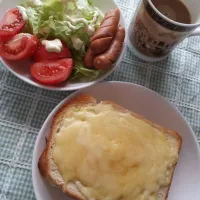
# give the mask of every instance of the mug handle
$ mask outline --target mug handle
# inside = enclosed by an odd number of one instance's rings
[[[200,27],[198,28],[191,33],[188,37],[195,36],[199,36],[200,34]]]

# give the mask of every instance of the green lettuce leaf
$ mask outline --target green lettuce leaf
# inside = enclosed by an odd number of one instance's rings
[[[92,3],[86,0],[69,1],[57,0],[44,0],[42,6],[31,6],[27,3],[22,4],[26,8],[28,17],[28,23],[29,27],[33,34],[37,35],[40,39],[51,37],[58,37],[62,40],[67,42],[70,46],[70,38],[73,36],[79,37],[84,42],[86,46],[89,44],[89,38],[90,38],[88,34],[85,30],[85,25],[81,22],[73,26],[75,27],[75,30],[72,30],[69,24],[69,20],[66,19],[66,15],[73,19],[76,18],[85,18],[88,22],[93,19],[95,10],[100,14],[95,25],[96,30],[99,26],[103,16],[97,8],[92,5]],[[48,29],[48,31],[44,31]],[[70,47],[73,48],[73,46]]]
[[[102,71],[94,69],[88,69],[83,66],[83,63],[79,62],[77,62],[76,61],[75,66],[73,69],[71,77],[71,80],[81,80],[83,78],[87,78],[87,80],[93,80],[99,76],[99,75],[103,73]]]

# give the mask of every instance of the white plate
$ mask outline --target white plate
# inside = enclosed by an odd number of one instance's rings
[[[200,187],[200,154],[198,144],[194,134],[192,130],[180,112],[170,103],[165,99],[156,93],[148,89],[131,83],[115,82],[104,82],[81,90],[74,93],[68,97],[63,101],[54,109],[45,122],[38,136],[35,146],[33,155],[32,170],[33,185],[37,200],[56,200],[54,199],[65,200],[69,198],[65,196],[58,190],[52,187],[41,177],[37,166],[38,160],[45,147],[45,137],[48,137],[52,119],[59,108],[70,99],[79,94],[88,94],[94,96],[98,101],[105,100],[111,100],[121,105],[130,110],[140,114],[153,121],[159,124],[176,131],[182,136],[183,142],[178,164],[176,168],[168,200],[200,200],[200,195],[199,191]]]
[[[106,78],[109,75],[114,71],[121,61],[125,51],[126,42],[124,42],[123,48],[119,57],[115,65],[109,70],[104,74],[96,78],[95,80],[91,81],[85,81],[79,82],[81,81],[73,82],[65,82],[59,85],[55,86],[46,86],[42,84],[39,83],[33,79],[29,71],[30,61],[20,61],[14,62],[5,60],[0,57],[0,59],[8,70],[10,71],[16,76],[22,80],[34,86],[41,88],[60,91],[67,91],[80,89],[94,84],[99,82]],[[118,7],[114,0],[92,0],[95,6],[96,6],[104,13],[111,9],[117,8]],[[1,20],[7,10],[14,7],[22,2],[21,0],[0,0],[0,18]],[[121,23],[124,28],[125,26],[125,21],[121,11],[121,16],[120,23]]]

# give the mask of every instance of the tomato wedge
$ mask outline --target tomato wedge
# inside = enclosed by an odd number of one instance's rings
[[[12,36],[20,32],[23,28],[26,22],[24,21],[21,13],[20,13],[18,8],[14,8],[9,10],[8,10],[3,18],[0,22],[0,35],[3,39],[3,37]]]
[[[71,58],[71,53],[69,49],[63,42],[62,45],[63,43],[62,50],[60,53],[51,52],[47,52],[44,45],[40,44],[38,48],[38,49],[34,55],[34,61],[37,62],[47,60],[54,60],[64,58]]]
[[[5,59],[10,60],[22,60],[30,57],[34,54],[37,49],[39,41],[37,37],[33,35],[26,33],[21,33],[12,37],[7,41],[2,41],[0,45],[0,56]]]
[[[43,61],[35,63],[31,66],[31,73],[34,78],[41,83],[48,85],[55,85],[60,83],[66,80],[70,75],[72,71],[73,64],[73,60],[70,58],[66,59],[63,59],[51,61]]]

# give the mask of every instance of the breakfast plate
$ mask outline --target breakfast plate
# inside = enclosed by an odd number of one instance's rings
[[[122,82],[103,82],[78,91],[69,96],[59,104],[55,108],[48,117],[44,123],[40,131],[35,144],[32,163],[32,173],[33,185],[36,197],[37,200],[48,200],[61,199],[59,200],[69,199],[57,189],[49,185],[42,177],[38,169],[38,161],[46,145],[46,139],[49,135],[52,120],[55,114],[59,109],[64,104],[76,96],[82,94],[88,94],[94,97],[97,101],[106,100],[112,101],[130,110],[135,112],[160,125],[178,132],[182,138],[182,146],[177,167],[176,167],[174,176],[169,194],[168,200],[178,200],[176,199],[186,200],[190,199],[195,200],[200,200],[200,195],[199,191],[200,185],[199,177],[200,173],[200,154],[198,144],[192,129],[182,115],[172,104],[155,92],[141,86],[135,84]]]
[[[114,65],[103,73],[100,73],[100,75],[93,79],[87,78],[89,79],[73,80],[69,80],[54,86],[42,84],[36,81],[31,75],[30,70],[30,66],[32,62],[32,61],[28,60],[22,61],[9,61],[4,59],[0,57],[0,59],[6,68],[16,76],[22,80],[34,86],[46,89],[54,90],[59,91],[66,91],[75,90],[90,86],[103,80],[104,79],[116,69],[121,61],[125,51],[126,42],[124,42],[121,52]],[[92,0],[93,4],[100,10],[104,13],[112,9],[118,8],[118,6],[115,2],[114,0],[102,0],[100,1],[96,0]],[[24,1],[18,0],[9,1],[5,0],[1,0],[3,1],[0,1],[0,19],[2,19],[5,13],[8,9],[13,8],[23,2]],[[125,20],[121,12],[120,19],[120,23],[124,28],[125,26]],[[29,2],[38,2],[33,0]],[[82,72],[82,74],[83,74],[87,72]]]

